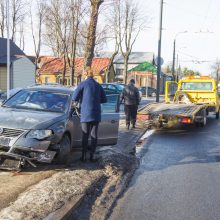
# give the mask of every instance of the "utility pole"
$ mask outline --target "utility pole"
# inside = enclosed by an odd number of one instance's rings
[[[216,72],[216,85],[218,90],[219,78],[220,64],[218,57],[217,60],[216,65],[217,63],[216,67],[217,65]]]
[[[158,48],[158,55],[157,72],[157,87],[156,102],[159,102],[160,85],[161,68],[161,48],[162,32],[162,27],[163,11],[163,0],[161,0],[160,5],[160,16],[159,27],[159,31]]]
[[[7,99],[9,98],[10,94],[9,95],[10,89],[10,43],[9,28],[10,30],[9,23],[9,0],[6,0],[6,4],[7,18]]]
[[[176,71],[176,75],[175,76],[176,82],[178,82],[178,72],[179,58],[177,53],[176,58],[176,68],[175,66]]]
[[[172,73],[173,79],[175,82],[175,57],[176,43],[176,39],[174,39],[173,48],[173,58],[172,69]]]

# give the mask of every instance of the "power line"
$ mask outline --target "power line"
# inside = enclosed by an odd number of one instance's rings
[[[201,26],[201,30],[202,29],[206,22],[208,17],[211,6],[213,2],[213,0],[209,0],[208,7],[207,8],[203,22]]]

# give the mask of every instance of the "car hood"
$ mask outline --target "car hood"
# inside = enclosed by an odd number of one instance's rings
[[[17,129],[44,129],[61,120],[66,117],[64,113],[45,112],[29,110],[18,109],[4,108],[0,108],[0,127],[3,127]]]

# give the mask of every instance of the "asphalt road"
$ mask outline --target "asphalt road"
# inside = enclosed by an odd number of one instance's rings
[[[110,217],[111,220],[146,220],[220,220],[220,119],[218,122],[214,117],[208,119],[208,123],[205,128],[185,127],[180,127],[175,129],[155,131],[151,136],[144,147],[149,150],[143,155],[140,167],[136,172],[128,188],[123,197],[119,199]]]

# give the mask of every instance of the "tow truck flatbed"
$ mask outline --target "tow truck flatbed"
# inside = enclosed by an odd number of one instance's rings
[[[207,115],[211,112],[215,112],[217,120],[219,117],[219,111],[220,105],[219,98],[217,94],[216,82],[212,78],[203,76],[198,77],[188,77],[183,79],[178,82],[166,82],[165,102],[161,103],[150,103],[138,110],[137,120],[144,127],[154,126],[157,127],[164,127],[170,123],[172,125],[178,122],[183,123],[191,124],[195,124],[201,126],[206,126]],[[170,87],[172,91],[171,85],[175,85],[177,89],[173,89],[171,94],[169,93]],[[172,100],[169,98],[173,98]]]

